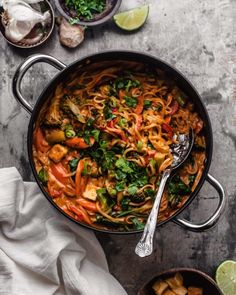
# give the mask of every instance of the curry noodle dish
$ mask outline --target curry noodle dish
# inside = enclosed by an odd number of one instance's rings
[[[152,69],[145,64],[129,61],[106,61],[102,63],[87,65],[79,69],[64,82],[58,85],[55,91],[44,104],[35,124],[33,140],[33,154],[35,167],[39,178],[46,191],[56,204],[69,216],[82,223],[98,229],[117,231],[131,231],[142,230],[153,205],[155,193],[158,188],[163,171],[171,165],[173,160],[171,149],[176,134],[187,134],[192,127],[195,136],[194,147],[187,161],[170,178],[162,198],[158,219],[158,223],[168,218],[181,208],[195,189],[201,178],[203,172],[206,155],[205,148],[204,123],[195,109],[193,102],[177,86],[174,80],[167,77],[160,70]]]

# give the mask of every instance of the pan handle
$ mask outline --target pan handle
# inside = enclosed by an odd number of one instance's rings
[[[30,67],[36,63],[40,62],[44,62],[49,64],[53,66],[59,70],[62,70],[66,68],[66,65],[57,59],[49,55],[41,54],[35,54],[30,56],[21,63],[18,67],[14,75],[12,83],[12,91],[15,98],[22,106],[27,112],[32,113],[33,109],[33,107],[23,96],[21,90],[21,83],[24,76]]]
[[[181,226],[186,229],[191,231],[200,232],[208,229],[212,227],[216,224],[223,212],[225,208],[226,202],[226,193],[223,187],[214,177],[209,174],[207,174],[206,180],[215,188],[218,193],[219,197],[219,203],[217,208],[214,214],[206,221],[202,223],[198,224],[194,224],[184,219],[175,218],[173,221]]]

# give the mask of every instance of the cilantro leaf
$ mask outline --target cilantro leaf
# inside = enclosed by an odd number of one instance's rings
[[[138,102],[136,98],[131,97],[127,96],[124,96],[125,101],[127,106],[130,107],[136,107]]]
[[[123,191],[125,187],[125,183],[123,181],[121,182],[116,183],[115,189],[119,192]]]
[[[67,7],[76,11],[77,15],[78,16],[74,19],[71,19],[70,22],[72,24],[77,23],[76,20],[78,21],[82,18],[84,18],[88,20],[92,20],[93,19],[93,15],[99,13],[103,12],[106,6],[106,1],[104,0],[66,0],[65,3]]]
[[[139,219],[135,217],[135,218],[132,219],[132,223],[133,223],[135,229],[138,230],[143,230],[145,226],[145,224],[139,220]]]
[[[80,159],[76,158],[74,159],[73,159],[69,161],[69,165],[71,172],[74,172],[76,170],[79,160]]]
[[[38,176],[41,182],[45,185],[47,183],[48,179],[48,173],[46,169],[44,168],[40,168],[42,169],[38,172]]]
[[[129,208],[129,204],[130,200],[131,199],[127,198],[124,197],[121,202],[121,207],[122,211],[127,211]]]
[[[135,195],[137,192],[138,188],[135,183],[131,184],[130,184],[128,188],[128,193],[131,195]]]
[[[91,134],[94,138],[97,143],[99,140],[100,130],[95,129],[91,131]]]
[[[116,115],[114,115],[109,107],[110,106],[105,106],[103,111],[105,118],[107,121],[111,121],[112,119],[116,118]]]
[[[144,109],[148,109],[152,104],[152,102],[148,100],[144,100]]]
[[[126,173],[130,173],[134,172],[132,168],[131,169],[130,165],[129,161],[128,161],[122,157],[121,157],[116,161],[115,166],[121,170],[122,172]]]

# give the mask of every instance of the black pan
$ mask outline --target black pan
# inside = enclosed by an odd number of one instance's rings
[[[41,109],[44,103],[55,90],[58,84],[66,80],[68,76],[76,71],[79,66],[80,69],[89,63],[91,64],[106,61],[119,60],[136,61],[141,62],[164,71],[168,77],[173,78],[181,90],[191,99],[195,106],[196,110],[204,121],[206,141],[206,161],[204,170],[201,178],[196,188],[187,201],[175,214],[164,221],[160,222],[157,226],[172,221],[180,225],[189,230],[196,231],[202,231],[210,228],[215,225],[222,213],[225,206],[226,199],[225,192],[221,184],[212,176],[208,173],[211,162],[212,156],[213,143],[212,130],[209,116],[199,94],[192,84],[175,68],[163,61],[155,57],[142,53],[127,51],[110,51],[92,55],[76,61],[68,66],[51,56],[40,54],[36,54],[29,57],[18,67],[13,78],[12,87],[13,94],[17,100],[31,115],[29,124],[27,141],[29,161],[35,178],[41,190],[45,196],[55,208],[68,218],[80,225],[98,231],[120,234],[137,233],[142,231],[121,232],[106,230],[100,230],[84,224],[71,218],[54,203],[52,199],[45,190],[38,178],[34,165],[32,151],[34,124]],[[45,62],[50,64],[60,70],[60,71],[50,82],[44,89],[33,108],[22,95],[21,90],[21,82],[24,75],[32,65],[39,62]],[[194,224],[186,220],[177,218],[178,215],[194,200],[205,181],[209,182],[216,190],[219,196],[219,203],[217,208],[213,215],[207,220],[198,224]]]

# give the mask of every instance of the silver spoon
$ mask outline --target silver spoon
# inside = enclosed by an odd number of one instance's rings
[[[192,128],[188,135],[184,134],[174,135],[174,139],[176,139],[177,143],[172,145],[173,162],[170,168],[166,169],[163,174],[162,177],[159,188],[156,194],[154,203],[143,232],[142,236],[135,249],[136,254],[141,257],[149,256],[153,251],[153,237],[155,232],[160,203],[165,186],[166,183],[172,171],[178,168],[186,160],[189,155],[193,145],[194,141],[194,136]]]

